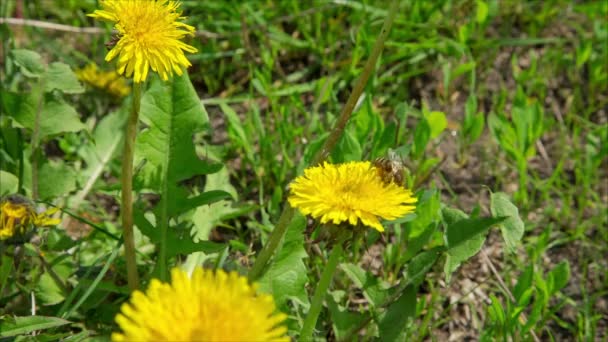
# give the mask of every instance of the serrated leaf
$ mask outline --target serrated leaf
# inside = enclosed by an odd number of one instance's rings
[[[50,92],[56,89],[67,94],[76,94],[83,93],[84,89],[71,69],[69,65],[59,62],[55,62],[50,64],[45,76],[45,92]]]
[[[463,219],[447,226],[445,236],[445,240],[447,249],[446,254],[446,260],[444,270],[446,277],[446,282],[450,282],[451,275],[460,265],[460,264],[476,254],[481,250],[488,230],[491,226],[503,221],[504,217],[496,218],[483,218]]]
[[[71,322],[57,317],[37,316],[27,316],[23,317],[13,317],[5,319],[0,322],[0,337],[9,337],[31,333],[31,332],[41,330],[57,327],[71,323]]]
[[[21,71],[26,77],[35,78],[42,76],[45,70],[45,66],[39,54],[33,51],[22,49],[11,50],[11,53],[14,59],[14,63],[19,66]]]
[[[351,281],[353,281],[354,285],[361,289],[365,298],[375,307],[379,307],[387,297],[387,286],[379,279],[371,273],[367,272],[357,265],[348,263],[343,263],[338,266],[344,271]]]
[[[208,254],[218,252],[226,248],[226,245],[209,241],[201,241],[195,242],[190,235],[190,229],[186,229],[178,226],[167,230],[167,238],[166,242],[167,246],[167,256],[172,257],[179,254],[187,255],[196,252],[203,252]],[[141,210],[135,209],[134,212],[134,220],[138,229],[154,243],[159,244],[161,239],[160,230],[156,228],[146,219]]]
[[[308,304],[308,296],[305,289],[305,285],[308,281],[306,266],[303,261],[308,256],[304,248],[304,237],[303,233],[306,226],[306,218],[300,214],[296,213],[287,230],[282,246],[268,269],[258,281],[261,290],[272,294],[278,307],[286,313],[289,308],[287,304],[288,299],[296,299],[303,304]]]
[[[180,182],[195,176],[209,173],[218,170],[216,166],[202,160],[196,155],[192,139],[194,134],[203,130],[208,123],[207,114],[198,97],[187,75],[187,73],[164,83],[157,78],[153,80],[150,88],[143,97],[141,105],[142,120],[148,127],[139,134],[137,138],[134,166],[145,161],[137,177],[140,185],[154,190],[162,196],[160,206],[167,206],[176,199],[172,190],[178,187]]]
[[[49,161],[40,167],[38,176],[39,182],[39,195],[41,199],[51,199],[65,195],[76,189],[76,174],[73,169],[62,162]]]
[[[208,205],[219,201],[227,199],[233,199],[230,193],[220,190],[212,190],[193,197],[177,196],[174,202],[169,203],[168,211],[170,217],[174,217],[196,208],[204,205]],[[221,164],[216,164],[221,167]]]
[[[380,315],[379,324],[379,336],[381,341],[402,341],[406,340],[405,334],[407,330],[407,324],[409,320],[413,319],[416,313],[416,288],[413,286],[408,286],[398,299],[388,307],[387,311]]]
[[[18,181],[19,183],[18,177],[6,171],[0,170],[0,196],[4,196],[12,193],[16,193],[18,189]]]
[[[500,229],[508,251],[513,252],[517,249],[515,248],[522,238],[524,233],[524,224],[519,215],[518,208],[513,204],[511,202],[506,194],[500,192],[491,194],[491,212],[494,217],[507,217],[504,221],[499,224]]]

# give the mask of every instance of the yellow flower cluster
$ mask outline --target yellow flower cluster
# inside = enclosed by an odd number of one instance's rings
[[[371,163],[367,162],[352,162],[334,165],[326,162],[322,165],[305,169],[304,175],[297,177],[291,185],[291,193],[288,200],[293,207],[298,209],[305,215],[310,215],[314,218],[320,219],[321,223],[331,222],[335,224],[346,222],[353,226],[357,225],[360,220],[363,225],[371,227],[381,232],[385,231],[379,219],[394,220],[414,211],[417,200],[410,191],[396,183],[383,181],[381,174]]]
[[[174,72],[181,76],[183,72],[181,68],[191,66],[183,52],[197,53],[197,49],[181,41],[186,35],[193,35],[195,28],[177,20],[184,19],[178,11],[179,3],[165,0],[153,1],[131,0],[107,0],[101,2],[102,10],[97,10],[88,16],[115,23],[114,27],[117,31],[117,41],[104,59],[109,62],[118,56],[117,65],[118,73],[134,78],[134,82],[139,83],[146,80],[150,68],[158,73],[165,82]]]
[[[256,286],[249,284],[247,278],[239,275],[235,272],[227,273],[222,270],[215,271],[196,268],[191,277],[179,268],[173,268],[171,275],[171,284],[163,283],[156,279],[152,280],[145,294],[139,291],[133,293],[130,302],[123,304],[116,320],[122,332],[112,334],[112,341],[290,341],[285,335],[287,329],[282,323],[287,318],[285,314],[277,313],[272,296],[256,293]]]
[[[28,228],[32,225],[37,227],[52,226],[59,224],[62,220],[55,218],[49,217],[59,210],[55,208],[39,214],[37,213],[27,199],[17,195],[12,195],[5,198],[0,201],[0,240],[5,240],[17,235],[24,234]]]
[[[121,98],[127,96],[130,92],[130,88],[124,78],[114,71],[105,71],[99,70],[95,64],[90,64],[83,68],[75,71],[78,79],[93,87],[104,91],[113,96]]]

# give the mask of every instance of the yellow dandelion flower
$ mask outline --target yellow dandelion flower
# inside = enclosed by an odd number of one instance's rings
[[[174,73],[182,75],[182,67],[187,67],[191,65],[184,55],[184,51],[194,53],[197,49],[182,42],[181,39],[187,35],[193,35],[195,28],[177,20],[184,19],[178,11],[179,3],[165,0],[153,1],[131,0],[107,0],[101,2],[102,10],[97,10],[88,16],[103,20],[115,22],[114,28],[118,31],[117,42],[105,57],[106,62],[118,57],[117,68],[119,74],[124,74],[128,77],[134,76],[134,81],[138,83],[146,80],[150,68],[158,73],[165,82]]]
[[[95,64],[90,64],[83,68],[75,71],[78,79],[93,87],[104,91],[111,95],[121,98],[127,96],[130,92],[130,88],[127,83],[126,80],[115,71],[105,71],[99,70]]]
[[[395,183],[383,181],[377,169],[369,162],[352,162],[334,165],[326,162],[321,166],[312,167],[305,170],[304,175],[297,177],[291,185],[291,193],[288,200],[293,207],[298,209],[305,215],[310,215],[314,218],[320,218],[321,223],[333,222],[335,225],[345,221],[354,226],[360,221],[364,225],[374,228],[381,232],[385,230],[378,219],[394,220],[414,211],[417,200],[410,191]]]
[[[123,332],[112,334],[112,341],[290,341],[285,335],[287,328],[281,324],[286,318],[286,314],[278,313],[271,295],[256,294],[256,285],[249,285],[247,278],[234,273],[227,273],[221,270],[215,271],[196,268],[191,278],[182,270],[175,268],[171,274],[171,284],[163,283],[156,279],[152,280],[145,294],[139,291],[133,293],[130,302],[123,304],[115,320]]]
[[[0,240],[5,240],[15,236],[24,234],[27,229],[32,225],[39,227],[56,225],[60,223],[59,219],[48,217],[59,209],[52,209],[40,214],[37,214],[29,200],[19,195],[10,195],[0,201]]]

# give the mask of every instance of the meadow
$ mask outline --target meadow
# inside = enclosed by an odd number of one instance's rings
[[[375,341],[606,341],[608,337],[608,1],[438,0],[369,1],[359,0],[193,1],[168,2],[73,0],[9,0],[0,2],[1,69],[0,76],[0,341],[214,340]]]

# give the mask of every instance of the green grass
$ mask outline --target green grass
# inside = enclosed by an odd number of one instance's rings
[[[490,191],[511,194],[525,224],[525,234],[514,252],[508,252],[502,239],[492,232],[481,254],[467,261],[446,285],[440,262],[434,266],[420,284],[415,308],[402,333],[411,340],[441,340],[462,333],[475,339],[531,340],[534,334],[541,340],[601,340],[608,337],[607,280],[608,230],[608,43],[608,5],[601,1],[403,1],[382,54],[342,138],[331,154],[331,161],[372,160],[396,149],[408,167],[407,183],[428,198],[419,205],[456,207],[474,218],[491,214]],[[187,57],[193,62],[188,74],[209,116],[209,124],[192,138],[198,157],[225,165],[221,172],[190,178],[182,184],[192,195],[219,189],[234,197],[197,208],[180,217],[183,235],[190,225],[192,236],[226,244],[229,248],[219,252],[179,257],[190,267],[199,264],[243,271],[251,266],[284,207],[289,183],[307,167],[331,130],[372,49],[387,14],[388,2],[364,1],[283,1],[227,3],[220,1],[181,1],[184,14],[200,34],[188,41],[200,51]],[[63,94],[65,100],[75,106],[89,133],[72,132],[44,139],[40,154],[73,174],[76,181],[49,189],[49,200],[96,224],[92,233],[74,243],[63,229],[49,231],[44,247],[46,257],[67,284],[91,295],[83,301],[65,295],[37,262],[20,266],[21,283],[0,293],[0,317],[29,315],[29,290],[42,295],[38,314],[65,318],[85,325],[56,328],[53,333],[70,335],[83,331],[104,336],[114,329],[113,317],[125,297],[124,261],[119,256],[108,270],[100,260],[116,257],[116,243],[107,233],[120,235],[118,215],[120,152],[111,153],[89,192],[78,198],[79,192],[92,177],[91,156],[97,145],[114,146],[110,138],[121,120],[107,115],[122,106],[94,92],[86,95]],[[34,27],[2,25],[4,60],[13,48],[36,50],[47,64],[58,60],[77,69],[92,60],[103,66],[109,34],[68,33]],[[396,284],[414,256],[416,223],[401,222],[382,235],[371,232],[350,251],[351,261],[364,267],[366,279]],[[357,335],[373,340],[378,328],[344,314],[376,304],[356,283],[356,267],[341,265],[335,275],[334,286],[316,328],[329,340]],[[97,8],[96,2],[64,1],[23,1],[23,17],[79,27],[100,26],[85,15]],[[18,175],[17,141],[30,147],[31,135],[18,138],[5,112],[0,120],[1,170]],[[329,251],[306,243],[305,272],[310,279],[318,279]],[[154,273],[154,244],[138,235],[140,275],[145,278]],[[2,71],[2,92],[27,90],[34,86],[7,64]],[[294,298],[284,305],[290,309],[290,333],[298,332],[308,308]],[[142,188],[137,197],[142,210],[151,209],[159,197]],[[443,244],[442,233],[436,230],[418,249],[426,252]],[[333,324],[341,319],[366,329],[353,332]],[[15,0],[1,6],[3,16],[15,17]],[[36,249],[28,244],[24,255],[35,259]],[[74,230],[92,229],[73,218]],[[486,252],[499,273],[489,271]],[[308,294],[311,298],[315,286],[308,285]]]

